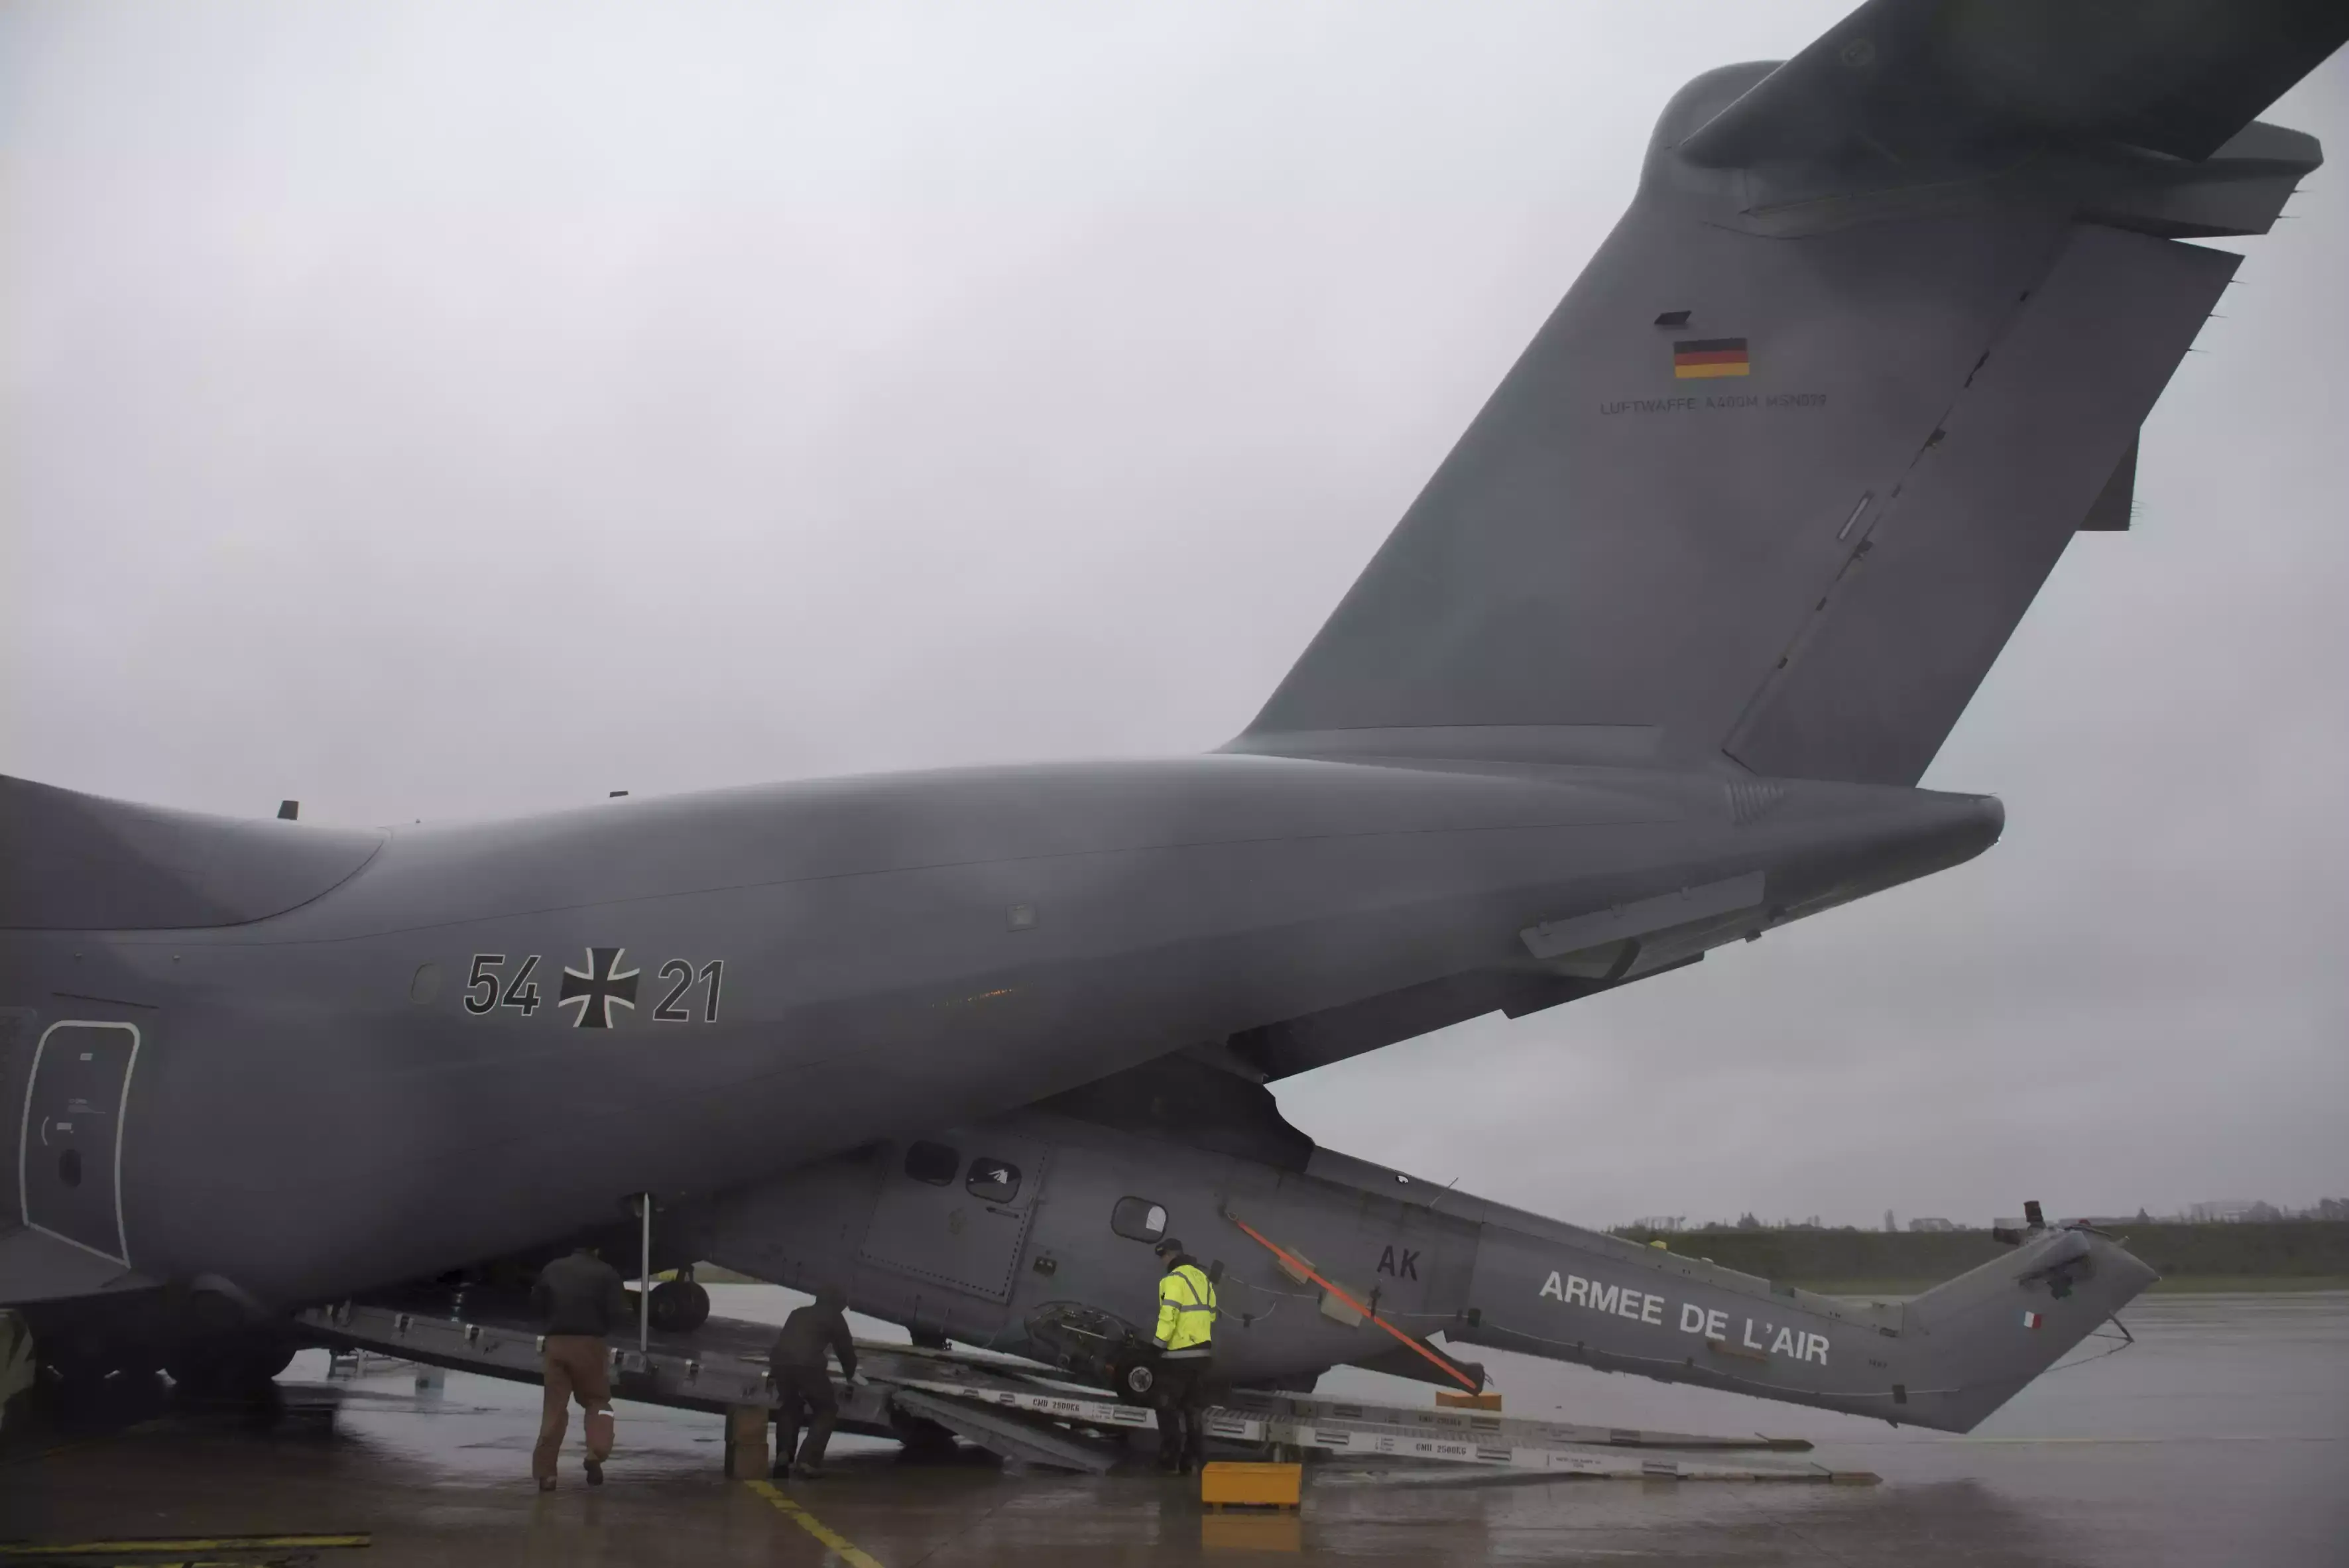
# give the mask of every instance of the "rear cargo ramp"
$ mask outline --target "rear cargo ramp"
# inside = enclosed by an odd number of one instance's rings
[[[1238,1389],[1208,1413],[1209,1436],[1224,1451],[1268,1456],[1303,1449],[1357,1460],[1556,1476],[1826,1481],[1856,1479],[1798,1458],[1808,1445],[1782,1439],[1639,1431],[1413,1407],[1315,1399]],[[841,1429],[875,1437],[895,1437],[895,1415],[935,1423],[1011,1462],[1098,1475],[1124,1459],[1122,1433],[1155,1430],[1155,1413],[1094,1388],[1066,1383],[1052,1369],[1009,1357],[860,1341],[859,1366],[866,1380],[843,1390]],[[347,1302],[299,1314],[297,1324],[321,1344],[523,1382],[538,1382],[542,1341],[533,1321],[512,1305],[422,1295],[377,1302]],[[718,1412],[773,1405],[775,1395],[765,1360],[772,1326],[715,1317],[691,1335],[652,1335],[644,1352],[622,1344],[612,1348],[615,1395],[627,1400]]]

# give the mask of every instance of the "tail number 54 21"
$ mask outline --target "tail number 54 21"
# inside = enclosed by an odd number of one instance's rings
[[[608,1027],[617,1019],[614,1009],[635,1010],[638,971],[623,967],[625,949],[589,949],[581,970],[565,969],[561,1003],[574,1009],[574,1026]],[[478,1016],[510,1008],[529,1018],[541,1008],[542,997],[534,978],[542,954],[472,954],[463,1000],[465,1012]],[[699,964],[676,957],[658,965],[661,998],[649,1013],[652,1021],[663,1023],[717,1022],[720,1015],[725,963],[715,959]]]

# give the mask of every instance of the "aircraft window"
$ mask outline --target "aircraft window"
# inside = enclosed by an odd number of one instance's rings
[[[931,1185],[946,1186],[952,1182],[960,1168],[959,1154],[951,1148],[933,1142],[919,1141],[908,1146],[904,1165],[905,1175]]]
[[[1112,1228],[1117,1234],[1132,1239],[1154,1243],[1165,1233],[1168,1221],[1167,1212],[1163,1206],[1145,1199],[1129,1196],[1119,1201],[1112,1211]]]
[[[966,1179],[966,1190],[972,1195],[985,1201],[1008,1203],[1017,1195],[1020,1182],[1020,1169],[1008,1161],[982,1156],[972,1162]]]

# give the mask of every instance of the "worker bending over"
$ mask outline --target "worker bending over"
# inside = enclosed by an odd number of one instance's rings
[[[778,1436],[772,1474],[779,1479],[790,1474],[811,1479],[822,1476],[825,1449],[838,1416],[837,1399],[823,1361],[827,1348],[837,1357],[844,1378],[856,1379],[856,1352],[843,1315],[846,1295],[838,1286],[824,1285],[816,1292],[813,1303],[790,1313],[771,1350],[770,1360],[777,1394],[774,1420]],[[804,1446],[798,1446],[802,1411],[809,1417]]]

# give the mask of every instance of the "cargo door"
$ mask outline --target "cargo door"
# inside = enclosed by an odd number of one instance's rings
[[[18,1178],[24,1223],[128,1266],[119,1183],[122,1151],[122,1124],[140,1040],[137,1026],[120,1022],[62,1021],[44,1031],[36,1047],[23,1114]]]
[[[881,1188],[860,1252],[861,1260],[1000,1303],[1008,1301],[1044,1175],[1048,1147],[1032,1140],[994,1132],[957,1130],[887,1149]]]

